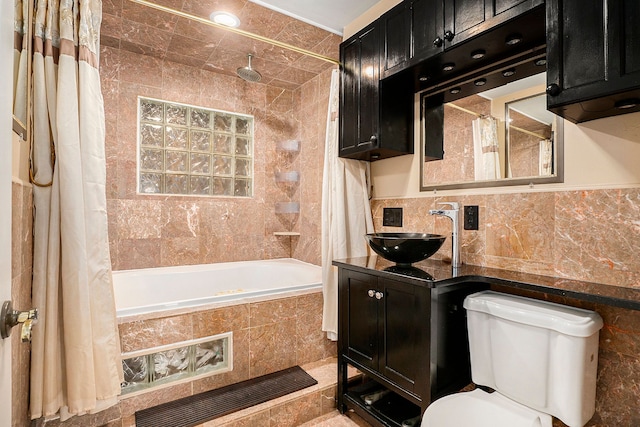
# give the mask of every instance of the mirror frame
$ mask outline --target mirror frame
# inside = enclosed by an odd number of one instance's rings
[[[518,58],[518,62],[513,62],[502,64],[488,72],[484,69],[484,74],[467,75],[461,80],[451,82],[437,87],[432,91],[427,90],[419,93],[420,109],[420,192],[457,189],[484,188],[526,185],[532,186],[541,184],[560,183],[564,182],[564,120],[558,116],[554,138],[555,174],[551,176],[538,176],[476,181],[452,182],[425,185],[423,181],[425,157],[433,160],[443,157],[433,156],[434,151],[438,154],[442,153],[444,132],[442,128],[434,129],[427,129],[427,123],[444,123],[443,107],[445,102],[444,93],[455,87],[471,83],[479,78],[484,78],[488,80],[505,69],[520,65],[525,63]],[[472,93],[468,93],[464,96],[469,96],[501,85],[493,84]],[[439,139],[433,146],[427,146],[426,142],[428,137]],[[543,58],[545,54],[527,57],[527,61]],[[535,74],[530,67],[528,73],[520,78]]]

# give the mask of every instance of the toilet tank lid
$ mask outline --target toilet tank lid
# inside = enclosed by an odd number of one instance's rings
[[[464,308],[470,311],[482,312],[500,318],[524,324],[552,330],[568,335],[578,337],[589,337],[603,327],[603,321],[599,314],[594,311],[571,307],[559,304],[491,291],[482,291],[465,297]]]

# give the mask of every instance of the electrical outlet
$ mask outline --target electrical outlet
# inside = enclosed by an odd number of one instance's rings
[[[383,208],[383,226],[402,227],[403,223],[403,208]]]
[[[464,230],[479,230],[479,207],[472,205],[470,206],[464,206]]]

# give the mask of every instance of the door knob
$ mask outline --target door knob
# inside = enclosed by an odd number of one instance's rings
[[[19,311],[13,309],[11,301],[5,301],[0,312],[0,336],[4,339],[9,337],[11,333],[11,329],[18,324],[22,324],[21,331],[21,342],[29,342],[31,339],[31,335],[32,325],[37,322],[38,317],[38,313],[37,309],[31,309],[27,311]]]
[[[553,83],[549,85],[548,85],[546,89],[546,93],[551,96],[556,96],[560,94],[562,90],[560,86],[557,84]]]

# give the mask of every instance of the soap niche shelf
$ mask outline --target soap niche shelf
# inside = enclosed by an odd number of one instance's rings
[[[299,171],[294,170],[276,171],[274,177],[276,184],[281,185],[290,198],[300,181],[301,175]],[[276,150],[284,155],[283,160],[287,161],[289,167],[291,167],[291,163],[295,155],[300,152],[301,145],[301,141],[296,139],[290,139],[276,142]],[[275,213],[278,215],[285,215],[291,218],[295,215],[299,215],[300,211],[300,202],[276,202],[275,207]],[[296,221],[291,219],[290,224],[286,227],[289,231],[278,231],[274,232],[274,236],[283,236],[290,237],[300,236],[299,232],[290,231]]]
[[[299,182],[300,180],[300,173],[297,171],[290,171],[288,172],[276,172],[275,175],[275,181],[278,183],[283,183],[294,184]]]
[[[287,140],[283,141],[279,141],[276,146],[277,150],[283,152],[288,152],[292,153],[301,151],[300,150],[300,140]]]
[[[275,205],[275,214],[300,214],[300,206],[299,202],[277,202]]]

